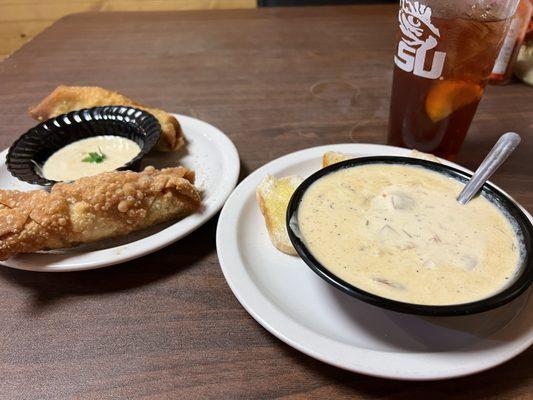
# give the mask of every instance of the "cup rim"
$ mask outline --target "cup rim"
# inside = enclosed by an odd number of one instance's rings
[[[324,176],[342,169],[351,168],[371,164],[388,164],[420,166],[453,178],[463,183],[470,178],[472,174],[447,165],[415,158],[396,156],[370,156],[347,160],[331,165],[316,172],[303,181],[292,195],[287,208],[286,219],[286,226],[290,240],[298,254],[309,268],[331,285],[355,298],[379,307],[403,313],[432,316],[454,316],[474,314],[490,310],[501,306],[511,301],[527,290],[533,281],[533,252],[532,248],[533,226],[528,217],[513,199],[490,182],[485,183],[480,192],[493,204],[497,200],[498,206],[504,208],[509,215],[514,218],[523,235],[525,251],[519,266],[520,273],[513,282],[502,290],[486,298],[466,303],[446,305],[430,305],[402,302],[377,295],[366,291],[345,281],[331,272],[316,259],[295,230],[298,230],[297,211],[304,194],[313,183]]]

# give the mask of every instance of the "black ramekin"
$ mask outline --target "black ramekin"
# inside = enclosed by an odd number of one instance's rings
[[[7,167],[11,174],[22,181],[43,186],[51,186],[58,182],[43,177],[39,171],[44,163],[54,152],[71,143],[85,138],[102,135],[112,135],[124,137],[132,140],[140,146],[141,150],[137,156],[122,166],[117,170],[138,170],[142,159],[156,144],[161,134],[161,128],[157,119],[152,115],[144,111],[132,107],[120,106],[103,106],[75,111],[52,118],[32,128],[15,141],[8,151],[6,161]]]
[[[470,178],[471,174],[449,166],[415,158],[391,156],[373,156],[353,159],[334,164],[320,170],[309,177],[299,186],[293,195],[288,206],[286,217],[286,223],[289,236],[294,247],[305,263],[316,273],[331,285],[358,299],[379,307],[403,313],[434,316],[454,316],[472,314],[487,311],[506,304],[520,295],[530,286],[533,280],[533,264],[532,249],[533,227],[527,216],[512,199],[490,183],[486,183],[482,188],[480,194],[506,212],[508,218],[512,220],[518,228],[517,234],[522,237],[525,248],[515,280],[507,287],[495,294],[482,300],[466,303],[450,305],[428,305],[408,303],[393,300],[370,293],[348,283],[332,273],[316,259],[300,237],[299,232],[297,214],[299,205],[305,192],[314,182],[328,174],[343,169],[370,164],[400,164],[419,166],[438,172],[464,183]]]

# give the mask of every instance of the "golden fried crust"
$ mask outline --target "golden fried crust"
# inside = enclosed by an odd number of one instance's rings
[[[174,151],[184,145],[184,139],[180,124],[175,117],[159,109],[144,106],[116,92],[111,91],[98,87],[68,86],[60,85],[36,106],[29,109],[30,116],[38,120],[43,121],[72,111],[99,106],[112,105],[122,105],[135,107],[146,111],[155,116],[161,125],[162,133],[161,137],[157,145],[157,149],[161,151]]]
[[[159,170],[149,167],[144,172],[138,173],[128,171],[103,173],[95,176],[80,179],[72,183],[57,183],[49,193],[41,190],[26,192],[0,190],[0,259],[5,259],[17,253],[33,252],[38,250],[67,247],[78,243],[89,242],[109,237],[123,235],[164,221],[181,218],[197,210],[200,205],[200,195],[193,185],[194,173],[184,167],[170,168]]]
[[[35,249],[64,247],[69,244],[62,237],[69,232],[69,221],[66,215],[69,206],[65,200],[57,196],[52,196],[44,191],[25,192],[0,190],[0,202],[4,207],[0,212],[0,259],[4,259],[3,255],[6,249],[10,254],[33,251]]]

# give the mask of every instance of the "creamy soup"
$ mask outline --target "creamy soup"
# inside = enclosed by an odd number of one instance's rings
[[[420,167],[400,165],[373,164],[340,170],[318,180],[310,186],[302,198],[297,217],[302,239],[316,258],[331,272],[354,286],[383,297],[411,303],[433,305],[460,304],[485,298],[500,290],[514,278],[520,257],[519,242],[512,225],[503,213],[485,198],[479,196],[463,206],[454,200],[464,185],[449,177]]]
[[[82,177],[95,175],[100,173],[114,170],[124,165],[138,155],[141,150],[138,144],[127,138],[111,135],[104,135],[83,139],[72,143],[62,148],[51,155],[42,167],[42,173],[45,178],[57,181],[68,181],[77,179]]]

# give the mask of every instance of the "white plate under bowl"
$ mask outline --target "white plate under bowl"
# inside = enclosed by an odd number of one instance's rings
[[[237,298],[248,312],[265,328],[284,342],[308,355],[332,365],[356,372],[381,377],[410,380],[429,380],[449,378],[467,375],[493,367],[519,354],[533,343],[533,303],[528,292],[509,304],[489,312],[461,317],[426,317],[403,314],[378,308],[348,296],[322,280],[299,258],[283,254],[275,249],[271,243],[261,214],[255,200],[255,190],[265,175],[270,174],[280,177],[295,174],[306,177],[320,168],[323,153],[331,150],[357,155],[409,155],[409,150],[386,146],[362,144],[339,144],[308,149],[287,155],[271,162],[260,168],[245,179],[230,196],[221,213],[217,229],[217,246],[219,261],[226,280]]]
[[[208,123],[187,116],[175,114],[182,127],[187,144],[185,148],[172,153],[150,153],[143,161],[143,166],[152,165],[159,168],[182,165],[194,170],[196,174],[196,185],[202,193],[202,210],[179,221],[156,226],[121,237],[78,246],[70,249],[19,255],[2,262],[3,265],[14,268],[34,271],[57,272],[93,269],[120,263],[151,253],[187,235],[203,224],[219,211],[237,183],[240,166],[240,161],[236,148],[228,137],[218,129]],[[13,177],[7,169],[5,162],[7,149],[0,153],[0,188],[26,191],[41,188],[20,181]]]

